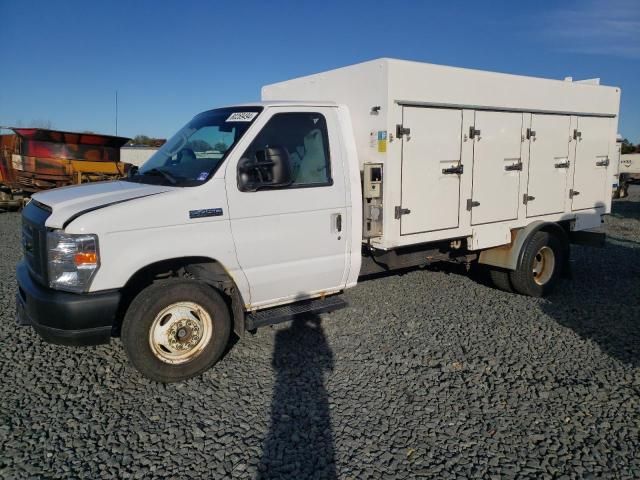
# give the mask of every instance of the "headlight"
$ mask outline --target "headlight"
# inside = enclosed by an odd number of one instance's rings
[[[97,236],[84,234],[67,234],[60,230],[56,230],[48,233],[47,239],[48,255],[48,269],[49,287],[56,289],[77,292],[87,291],[93,276],[99,267],[99,257]]]

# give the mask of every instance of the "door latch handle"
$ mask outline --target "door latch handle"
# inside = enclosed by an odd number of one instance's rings
[[[510,165],[504,167],[505,171],[522,171],[522,162],[520,162]]]
[[[596,166],[602,166],[606,167],[609,166],[609,158],[605,158],[605,159],[598,161],[596,161]]]
[[[402,217],[400,216],[406,215],[411,213],[411,210],[406,208],[402,208],[401,206],[396,206],[395,209],[395,219],[399,219]]]
[[[396,127],[396,138],[400,139],[405,135],[410,136],[411,132],[410,128],[405,127],[401,124],[397,124]]]
[[[558,169],[563,168],[569,168],[570,165],[570,161],[565,161],[567,162],[560,162],[555,164],[554,167]]]
[[[342,215],[338,213],[337,215],[336,213],[336,224],[335,224],[337,232],[341,232],[342,230]]]
[[[459,166],[447,168],[442,169],[442,174],[459,174],[457,175],[463,174],[464,169],[463,165],[459,165]]]
[[[471,211],[473,207],[475,207],[480,206],[480,202],[476,201],[471,200],[473,199],[468,199],[467,202],[466,207],[468,211]]]

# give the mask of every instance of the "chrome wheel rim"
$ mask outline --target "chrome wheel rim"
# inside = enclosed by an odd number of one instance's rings
[[[213,329],[211,317],[204,308],[193,302],[179,302],[167,306],[156,315],[149,332],[149,343],[152,351],[159,360],[171,364],[179,364],[189,362],[199,355],[210,341]]]
[[[546,284],[551,278],[555,269],[555,255],[552,249],[547,246],[543,246],[536,254],[534,257],[532,269],[533,276],[535,283],[542,286]]]

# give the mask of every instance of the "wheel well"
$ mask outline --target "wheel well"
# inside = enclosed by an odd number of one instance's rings
[[[569,231],[570,227],[569,222],[550,222],[543,225],[539,230],[552,234],[554,234],[564,243],[565,249],[569,249]]]
[[[569,243],[569,238],[568,234],[569,226],[569,222],[549,222],[537,221],[523,228],[516,230],[512,230],[512,243],[507,245],[488,249],[481,251],[479,259],[479,263],[507,269],[514,270],[520,263],[523,252],[523,248],[529,238],[537,232],[541,231],[556,235],[562,242],[565,247],[565,257],[568,263]]]
[[[525,242],[538,231],[545,232],[556,236],[562,242],[564,249],[565,264],[562,266],[563,270],[567,267],[569,260],[569,247],[570,243],[568,234],[569,224],[568,222],[546,222],[533,230],[527,235],[527,239],[522,243],[522,247],[524,247]],[[525,248],[520,248],[516,265],[520,265],[524,249]]]
[[[143,267],[131,276],[121,291],[122,295],[112,332],[113,336],[119,336],[123,319],[130,304],[140,291],[154,283],[173,278],[190,278],[199,280],[218,290],[222,295],[230,310],[234,330],[238,336],[242,336],[244,332],[244,303],[242,296],[233,279],[221,263],[208,257],[182,257],[163,260]]]

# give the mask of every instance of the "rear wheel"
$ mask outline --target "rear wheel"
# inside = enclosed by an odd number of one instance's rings
[[[536,297],[541,297],[549,293],[554,287],[559,277],[564,262],[567,248],[558,236],[548,232],[538,231],[529,238],[523,249],[520,263],[517,268],[509,274],[510,280],[513,287],[520,294]]]
[[[511,283],[510,276],[510,271],[501,269],[494,267],[493,266],[489,271],[490,278],[494,286],[499,289],[513,294],[513,287]]]
[[[143,290],[132,302],[126,314],[122,329],[122,340],[124,348],[131,362],[143,375],[160,382],[171,382],[180,381],[202,373],[213,365],[221,356],[228,342],[231,328],[231,317],[226,304],[218,292],[204,283],[192,280],[171,280],[153,285]]]

